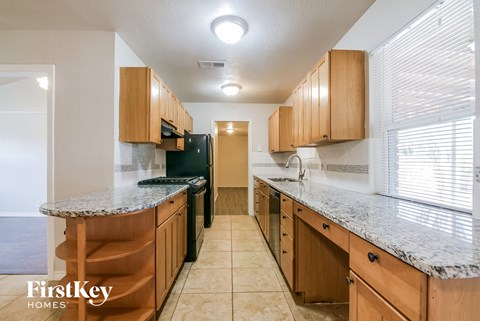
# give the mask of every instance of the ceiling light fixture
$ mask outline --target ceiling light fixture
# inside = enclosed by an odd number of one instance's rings
[[[221,87],[221,88],[225,95],[232,96],[236,96],[242,87],[239,85],[234,83],[230,83],[222,86]]]
[[[242,19],[238,17],[234,16],[222,16],[217,18],[213,21],[211,25],[212,31],[216,34],[219,39],[228,44],[233,44],[239,41],[243,35],[247,32],[248,26],[246,22]]]
[[[226,132],[229,134],[233,134],[234,132],[234,128],[230,128],[232,127],[228,128],[227,127]]]

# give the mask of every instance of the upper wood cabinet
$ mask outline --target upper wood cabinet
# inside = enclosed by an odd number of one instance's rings
[[[120,69],[120,101],[119,124],[119,140],[124,142],[149,143],[161,143],[161,81],[151,68],[124,67]]]
[[[162,121],[168,123],[183,135],[185,130],[191,133],[193,125],[193,119],[187,112],[177,97],[151,68],[147,67],[120,67],[120,95],[119,140],[124,142],[139,143],[152,143],[161,144],[161,125]]]
[[[273,112],[269,118],[269,152],[272,153],[279,152],[294,151],[292,133],[292,107],[288,106],[280,106]]]
[[[294,116],[293,134],[295,146],[301,146],[326,144],[351,140],[365,139],[365,67],[363,51],[340,50],[331,50],[317,63],[307,76],[293,92]]]

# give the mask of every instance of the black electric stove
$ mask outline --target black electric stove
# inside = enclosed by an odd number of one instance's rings
[[[188,176],[190,177],[159,177],[143,180],[138,182],[138,186],[165,185],[188,185],[187,200],[188,205],[187,216],[187,254],[186,261],[195,261],[197,257],[203,242],[204,230],[204,215],[205,209],[204,202],[204,198],[206,191],[206,185],[207,181],[202,177]]]

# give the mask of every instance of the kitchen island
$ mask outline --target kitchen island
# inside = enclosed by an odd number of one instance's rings
[[[333,287],[346,287],[344,294],[333,298],[346,299],[350,302],[350,320],[365,320],[379,316],[397,320],[480,320],[479,303],[480,299],[480,220],[459,212],[378,195],[368,195],[328,186],[309,181],[295,182],[274,182],[264,175],[255,177],[293,201],[292,214],[295,224],[295,266],[293,289],[304,294],[307,301],[322,301],[322,295],[331,293],[314,282],[336,279]],[[325,277],[311,277],[315,270],[318,274],[325,273]],[[328,269],[329,263],[333,263],[335,269]],[[321,259],[330,257],[332,262]]]
[[[42,205],[40,210],[44,215],[66,218],[65,241],[56,248],[56,256],[66,261],[66,275],[58,284],[65,289],[76,284],[85,285],[86,292],[78,296],[60,298],[70,303],[61,320],[153,320],[176,276],[183,262],[186,252],[186,195],[187,185],[138,186],[134,185],[69,198]]]

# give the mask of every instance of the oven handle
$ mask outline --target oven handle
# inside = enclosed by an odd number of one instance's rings
[[[197,199],[202,196],[206,193],[206,188],[203,188],[201,191],[196,193],[195,195],[195,199]]]

